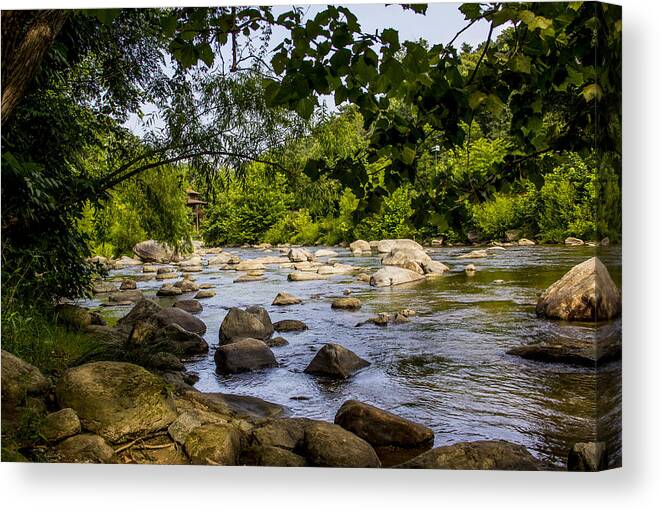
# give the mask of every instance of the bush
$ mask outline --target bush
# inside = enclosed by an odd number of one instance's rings
[[[481,234],[488,239],[503,239],[507,230],[518,229],[529,230],[534,220],[537,208],[538,194],[536,187],[530,182],[524,182],[523,186],[524,192],[511,194],[495,193],[492,199],[484,203],[472,206],[468,205],[468,209],[470,209],[472,221]]]
[[[354,230],[354,237],[367,240],[373,240],[389,238],[414,238],[417,232],[411,221],[414,211],[411,202],[414,196],[414,192],[409,187],[400,187],[383,201],[378,213],[370,215],[357,224]]]
[[[290,243],[306,245],[313,245],[318,241],[320,234],[320,225],[314,222],[306,209],[290,212],[282,218],[266,232],[263,239],[266,242],[274,244],[285,243]]]
[[[571,236],[583,239],[593,239],[596,235],[596,209],[597,205],[596,186],[596,171],[593,160],[585,159],[575,153],[570,153],[563,157],[564,161],[544,176],[544,184],[540,191],[540,210],[538,225],[540,231],[539,238],[545,242],[561,242],[567,237]]]

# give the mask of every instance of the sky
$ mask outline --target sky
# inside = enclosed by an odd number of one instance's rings
[[[433,45],[439,43],[446,44],[468,23],[458,8],[462,3],[429,3],[426,15],[417,14],[410,10],[405,10],[399,5],[344,3],[356,16],[364,32],[371,33],[388,28],[398,29],[400,41],[424,39]],[[454,45],[459,48],[464,42],[476,47],[486,39],[489,27],[488,22],[480,21],[460,35]],[[138,135],[144,134],[141,123],[137,116],[132,115],[124,125]],[[272,48],[278,45],[288,33],[285,29],[274,29],[270,43]],[[307,5],[306,18],[311,18],[326,7],[326,4]],[[292,4],[280,3],[284,5],[274,6],[275,15],[290,9]],[[324,97],[320,99],[331,109],[335,109],[332,97]],[[145,105],[142,110],[146,113],[156,110],[152,105]],[[224,52],[230,50],[227,46],[223,52],[227,63],[230,57]],[[494,37],[498,36],[499,30],[495,30]]]

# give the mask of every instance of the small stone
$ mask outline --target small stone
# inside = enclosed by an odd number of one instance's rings
[[[192,314],[201,312],[203,310],[203,306],[195,299],[185,299],[183,300],[178,300],[173,306],[181,309]]]
[[[54,443],[79,433],[81,429],[81,424],[78,416],[72,408],[65,408],[47,415],[40,429],[41,434],[49,443]]]
[[[335,299],[332,303],[331,308],[336,309],[357,310],[362,307],[362,302],[358,298],[348,297],[339,298]]]
[[[308,326],[304,322],[297,320],[292,320],[286,319],[277,322],[272,325],[275,330],[279,332],[300,331],[308,330]]]
[[[295,296],[285,292],[279,292],[272,303],[272,305],[285,306],[290,305],[301,304],[301,299]]]
[[[135,280],[130,279],[125,279],[121,284],[120,286],[120,290],[133,290],[137,289],[137,285]]]
[[[202,299],[215,297],[216,293],[214,290],[209,289],[202,289],[195,294],[195,299]]]
[[[156,292],[157,296],[177,296],[182,294],[182,289],[171,284],[165,284]]]
[[[571,449],[568,455],[567,467],[568,471],[587,472],[596,472],[608,469],[608,455],[605,442],[588,442],[586,443],[576,443]]]

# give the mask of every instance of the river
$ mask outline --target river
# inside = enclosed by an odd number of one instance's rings
[[[588,368],[528,361],[505,353],[511,347],[548,337],[592,338],[597,328],[610,328],[614,325],[573,324],[536,318],[533,310],[539,294],[573,266],[596,254],[594,247],[538,246],[509,248],[478,259],[456,259],[471,248],[457,247],[430,249],[431,256],[452,268],[442,277],[390,288],[373,288],[349,275],[339,275],[320,281],[287,282],[288,270],[269,264],[264,281],[233,283],[238,273],[207,267],[195,276],[198,282],[216,285],[216,297],[203,300],[204,310],[198,315],[207,325],[206,339],[212,347],[209,354],[186,364],[201,377],[195,387],[202,391],[251,395],[287,406],[289,415],[331,420],[345,399],[365,401],[433,428],[436,446],[481,439],[504,439],[524,445],[537,457],[559,467],[565,464],[568,449],[574,442],[607,439],[612,467],[621,464],[621,362],[612,362],[597,371]],[[254,304],[265,306],[274,320],[295,319],[305,321],[310,330],[283,334],[290,345],[273,348],[280,368],[226,376],[216,375],[213,354],[222,320],[230,307],[243,307]],[[326,342],[339,343],[371,362],[370,366],[346,381],[334,381],[302,372],[317,350]],[[418,312],[409,323],[383,327],[370,324],[354,326],[379,312],[394,312],[407,308]],[[617,245],[597,249],[616,283],[621,287],[621,250]],[[381,266],[378,255],[358,258],[345,249],[332,248],[341,254],[335,259],[371,271]],[[330,303],[347,289],[364,303],[360,311],[331,310]],[[270,305],[278,291],[287,291],[302,299],[302,304],[280,307]],[[165,281],[138,281],[138,288],[152,296]],[[254,249],[227,249],[247,259],[273,254]],[[129,310],[125,307],[104,308],[104,312],[120,317]],[[461,269],[470,262],[479,268],[474,276],[467,276]],[[110,272],[113,279],[134,274],[130,269]],[[174,299],[160,299],[165,306]],[[193,297],[193,292],[177,298]],[[86,304],[99,305],[99,299]]]

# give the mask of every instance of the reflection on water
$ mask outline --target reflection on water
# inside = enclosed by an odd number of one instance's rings
[[[505,354],[509,348],[550,336],[590,339],[597,333],[594,325],[549,321],[535,318],[534,309],[538,294],[576,264],[595,254],[589,247],[510,247],[483,259],[455,259],[468,248],[444,248],[431,250],[432,257],[451,266],[449,274],[415,284],[390,288],[372,288],[350,276],[335,276],[325,281],[287,282],[288,270],[269,266],[266,281],[233,284],[236,273],[206,268],[197,281],[215,284],[217,296],[203,301],[204,310],[199,316],[208,325],[206,340],[215,347],[220,324],[229,307],[257,304],[267,307],[274,321],[287,318],[302,320],[310,327],[308,331],[284,334],[290,345],[273,349],[281,367],[247,374],[221,376],[214,373],[213,351],[188,365],[201,376],[196,387],[203,391],[218,391],[256,396],[288,406],[290,415],[332,420],[339,406],[347,399],[359,399],[428,425],[436,432],[436,445],[480,439],[503,439],[523,444],[539,457],[558,466],[564,464],[568,448],[576,441],[607,440],[613,465],[621,460],[621,363],[611,363],[598,372],[590,368],[527,361]],[[327,342],[341,343],[373,364],[347,381],[334,381],[302,373],[317,349]],[[378,312],[394,312],[408,307],[419,312],[409,323],[381,327],[370,324],[354,326]],[[621,281],[620,247],[599,248],[599,255],[618,285]],[[362,310],[355,312],[330,309],[330,302],[347,288],[363,302]],[[380,266],[378,257],[353,257],[349,251],[339,249],[341,262],[373,269]],[[303,299],[303,303],[286,307],[270,306],[277,292],[285,290]],[[148,294],[153,294],[163,282],[154,280],[137,283]],[[265,253],[255,250],[229,249],[245,258],[261,257]],[[479,268],[473,277],[466,276],[461,268],[471,262]],[[619,321],[598,329],[620,328]],[[127,309],[118,308],[116,314],[124,314]]]

